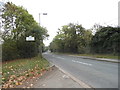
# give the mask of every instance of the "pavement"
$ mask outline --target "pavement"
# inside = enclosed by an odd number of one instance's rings
[[[118,63],[111,61],[96,59],[83,57],[67,55],[56,54],[50,53],[44,53],[43,55],[48,61],[53,63],[53,64],[57,66],[61,69],[66,72],[70,75],[75,78],[74,80],[80,84],[83,86],[85,85],[90,87],[93,88],[118,88]],[[81,83],[81,82],[84,83],[84,84],[82,84]]]
[[[53,69],[53,70],[45,75],[39,80],[35,83],[37,84],[34,84],[32,88],[83,88],[80,84],[75,81],[70,77],[66,74],[61,71],[56,67],[55,66],[51,68]]]
[[[30,80],[26,81],[21,85],[14,87],[17,88],[85,88],[85,85],[79,85],[81,84],[77,82],[64,72],[62,72],[59,68],[54,65],[53,64],[50,68],[42,77],[32,78]]]

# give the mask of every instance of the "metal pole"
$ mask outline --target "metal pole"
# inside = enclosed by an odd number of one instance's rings
[[[118,27],[120,27],[120,0],[118,3]]]
[[[39,14],[39,27],[40,25],[40,12]]]
[[[42,48],[43,40],[40,40],[40,44],[41,42],[39,49],[41,50],[39,51],[42,56]],[[47,15],[47,13],[39,13],[39,27],[40,25],[40,14]]]
[[[40,44],[39,49],[40,57],[42,54],[42,44],[40,39]],[[39,14],[39,27],[40,25],[40,12]]]

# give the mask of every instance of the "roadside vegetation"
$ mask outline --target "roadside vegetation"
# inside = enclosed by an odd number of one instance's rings
[[[105,58],[114,59],[118,59],[118,56],[117,55],[107,54],[77,54],[75,55],[82,56],[86,56],[96,58]]]
[[[49,62],[43,58],[39,57],[41,56],[35,56],[37,57],[26,59],[21,59],[5,62],[2,64],[2,76],[3,74],[2,79],[2,87],[5,88],[12,88],[18,85],[24,84],[23,83],[24,81],[31,78],[35,78],[39,76],[42,76],[44,71],[48,70],[49,66]]]
[[[97,24],[94,25],[93,29],[87,30],[81,25],[70,23],[70,24],[62,26],[62,28],[58,30],[57,34],[54,38],[52,42],[51,42],[49,47],[51,51],[51,52],[68,53],[76,54],[85,56],[89,56],[103,58],[111,58],[118,59],[119,54],[120,52],[119,48],[120,44],[120,29],[119,27],[105,26],[101,26]],[[92,33],[92,30],[94,30],[95,34]]]
[[[61,54],[62,55],[63,54],[68,55],[81,56],[91,57],[96,58],[100,58],[113,59],[119,59],[119,56],[118,55],[108,54],[96,54],[88,53],[84,54],[74,53],[69,53],[57,52],[52,52],[56,54]]]
[[[43,40],[44,39],[49,36],[47,33],[47,29],[43,27],[39,26],[39,25],[34,19],[32,15],[28,13],[28,11],[21,6],[17,6],[14,4],[10,2],[8,2],[3,6],[2,10],[2,14],[1,15],[3,27],[4,31],[2,31],[0,36],[3,41],[2,48],[2,61],[14,60],[15,59],[22,58],[26,58],[35,57],[38,53],[42,52],[40,50],[44,47]],[[29,37],[27,36],[31,36],[35,38],[35,41],[26,41],[26,37]]]
[[[47,29],[44,27],[39,26],[39,25],[34,19],[32,15],[25,9],[21,6],[17,6],[9,1],[2,6],[3,7],[0,14],[0,17],[2,21],[2,31],[0,31],[0,40],[4,41],[2,43],[0,42],[1,45],[0,46],[2,46],[2,66],[0,66],[1,69],[2,67],[2,71],[0,71],[0,78],[3,80],[0,82],[0,86],[2,85],[3,88],[12,88],[16,85],[20,85],[28,78],[34,77],[42,75],[42,72],[46,70],[47,70],[48,66],[49,66],[49,62],[42,57],[41,50],[45,51],[44,47],[45,47],[43,40],[47,38],[49,36],[47,32]],[[29,37],[27,36],[31,36],[35,38],[35,40],[33,41],[26,41],[26,37]]]

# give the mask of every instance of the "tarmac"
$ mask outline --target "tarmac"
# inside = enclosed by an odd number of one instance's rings
[[[59,68],[54,65],[52,66],[51,66],[50,70],[49,70],[41,77],[30,79],[30,80],[23,83],[23,84],[16,87],[14,88],[85,88],[77,82],[65,73],[60,70]]]
[[[57,67],[53,66],[52,69],[54,69],[50,72],[48,74],[47,72],[45,76],[36,82],[36,84],[32,87],[35,88],[83,88],[83,87],[79,85],[80,84],[75,81],[70,77],[58,69]]]
[[[42,77],[34,78],[36,79],[31,79],[31,80],[26,82],[22,85],[17,86],[16,88],[91,88],[90,90],[92,90],[92,88],[93,87],[86,86],[88,85],[80,81],[77,81],[76,79],[65,72],[58,67],[54,65],[50,67],[52,68],[51,69],[45,73]],[[83,56],[76,56],[79,57],[87,59],[97,60],[111,62],[119,63],[120,61],[115,59],[109,59],[99,58],[95,58]],[[75,55],[71,55],[69,56],[73,56]]]

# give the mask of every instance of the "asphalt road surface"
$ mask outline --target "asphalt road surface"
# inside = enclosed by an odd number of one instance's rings
[[[58,66],[62,69],[70,74],[76,78],[84,82],[85,83],[86,83],[94,88],[118,88],[118,64],[116,63],[101,61],[94,60],[88,59],[84,59],[79,57],[66,55],[57,54],[53,54],[48,52],[43,54],[44,58],[45,58],[49,61]]]

